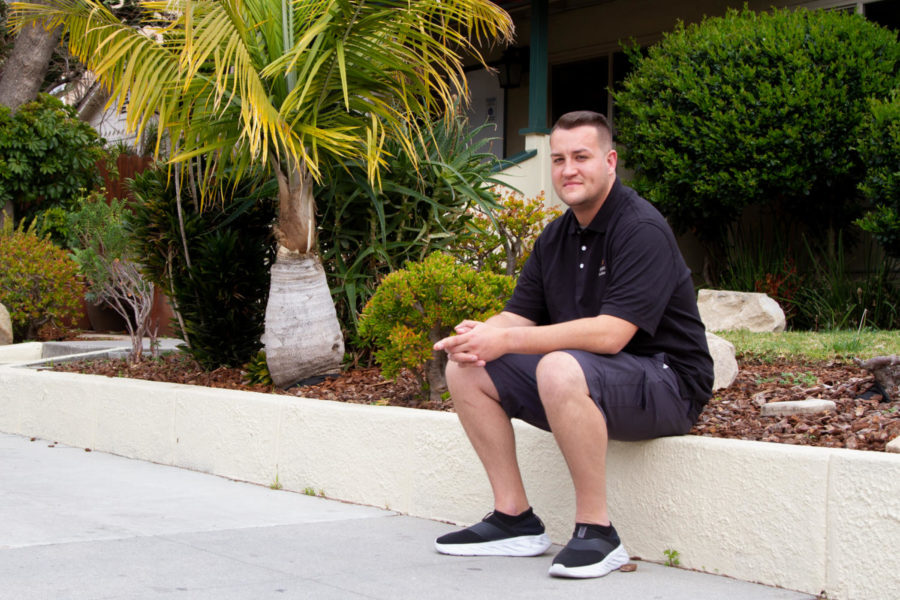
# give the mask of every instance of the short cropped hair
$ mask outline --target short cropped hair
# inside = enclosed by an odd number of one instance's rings
[[[601,144],[606,142],[613,148],[612,130],[607,118],[602,114],[596,112],[584,110],[567,112],[559,118],[551,130],[551,134],[559,129],[568,130],[583,126],[592,126],[597,129]]]

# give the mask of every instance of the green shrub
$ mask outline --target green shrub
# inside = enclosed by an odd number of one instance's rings
[[[60,205],[56,205],[37,212],[34,217],[35,230],[38,235],[42,237],[47,237],[55,244],[64,249],[69,248],[68,241],[70,234],[68,227],[68,221],[70,213],[67,209]]]
[[[22,105],[13,116],[8,107],[0,106],[0,208],[8,201],[12,201],[17,219],[30,221],[41,211],[57,204],[66,207],[83,193],[94,189],[103,182],[95,163],[105,158],[104,141],[88,124],[78,119],[76,108],[66,106],[56,98],[41,93],[37,100]]]
[[[618,137],[625,164],[635,171],[633,186],[660,209],[678,232],[693,231],[708,244],[724,244],[729,228],[749,205],[763,206],[776,215],[776,224],[789,232],[801,224],[809,236],[845,229],[862,211],[856,190],[865,170],[855,144],[871,98],[885,98],[900,84],[900,44],[895,33],[856,16],[834,11],[776,10],[765,14],[744,9],[694,25],[677,27],[643,57],[633,50],[634,69],[625,80],[623,90],[616,93]]]
[[[512,278],[487,272],[479,272],[459,263],[448,254],[434,253],[419,263],[411,263],[404,269],[387,275],[365,307],[360,319],[359,336],[374,343],[376,348],[375,357],[386,377],[394,377],[403,369],[408,369],[414,373],[420,383],[423,393],[427,391],[432,401],[439,402],[446,387],[443,371],[446,364],[446,353],[432,351],[433,344],[452,333],[454,326],[467,318],[480,320],[501,311],[515,284]]]
[[[484,270],[513,277],[517,277],[531,252],[535,242],[545,225],[563,213],[559,208],[545,206],[543,191],[535,198],[525,199],[522,194],[503,188],[497,201],[498,208],[492,210],[476,207],[470,210],[474,216],[468,223],[468,231],[459,236],[453,247],[463,260],[479,271]]]
[[[350,344],[359,343],[355,337],[358,315],[374,291],[380,278],[410,261],[419,261],[433,251],[448,248],[466,228],[471,206],[494,207],[494,194],[489,188],[494,170],[498,164],[497,158],[483,150],[485,142],[474,139],[479,130],[470,131],[464,118],[457,117],[433,122],[413,148],[419,162],[414,165],[407,150],[394,141],[386,142],[388,161],[379,185],[370,183],[365,165],[359,162],[337,166],[329,173],[316,195],[321,212],[319,220],[319,240],[324,264],[338,313]]]
[[[14,337],[19,340],[36,338],[41,327],[48,324],[58,327],[64,327],[64,321],[75,318],[81,308],[83,287],[79,279],[77,265],[67,254],[47,239],[37,236],[33,230],[33,225],[26,230],[22,225],[14,229],[8,221],[0,233],[0,302],[7,307],[12,321]]]
[[[866,176],[859,188],[875,206],[857,223],[861,228],[873,234],[888,255],[900,259],[900,91],[895,91],[891,102],[873,101],[871,107],[871,114],[866,122],[859,140],[860,152],[866,168]]]
[[[95,192],[78,202],[75,209],[67,215],[65,229],[69,237],[67,242],[88,286],[86,297],[89,301],[96,303],[101,301],[100,294],[110,280],[109,263],[115,259],[123,259],[128,257],[129,236],[126,227],[126,208],[125,201],[116,199],[107,202],[103,192]]]
[[[80,201],[78,209],[68,215],[67,228],[70,238],[68,243],[74,257],[87,281],[88,288],[87,299],[96,304],[104,304],[113,308],[123,319],[132,343],[132,350],[128,357],[130,362],[141,362],[143,355],[143,339],[149,336],[151,351],[155,358],[157,351],[156,339],[159,323],[152,320],[151,315],[155,294],[155,286],[143,274],[129,246],[130,241],[126,221],[130,213],[124,201],[113,199],[108,203],[103,193],[97,192]]]
[[[222,366],[238,367],[249,361],[260,349],[269,283],[269,269],[274,260],[275,244],[271,233],[277,184],[274,180],[262,182],[258,177],[246,176],[225,204],[201,208],[200,198],[193,196],[187,184],[184,189],[180,216],[174,185],[161,170],[151,169],[136,177],[131,188],[136,198],[131,225],[135,254],[141,257],[143,268],[152,281],[169,297],[179,318],[175,324],[176,333],[187,343],[187,350],[204,368],[213,369]]]

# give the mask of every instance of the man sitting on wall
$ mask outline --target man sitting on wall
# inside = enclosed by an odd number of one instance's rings
[[[580,110],[561,116],[550,134],[553,188],[570,210],[544,228],[504,310],[483,322],[465,320],[456,327],[456,334],[437,343],[434,348],[448,352],[447,382],[460,420],[488,475],[494,498],[494,509],[482,522],[436,539],[436,549],[444,554],[526,556],[543,554],[551,545],[543,524],[530,507],[520,474],[511,419],[515,417],[552,432],[568,466],[575,487],[576,507],[574,536],[552,562],[549,573],[555,576],[582,578],[603,576],[628,562],[628,555],[608,517],[605,464],[608,439],[635,440],[688,433],[711,395],[713,368],[690,276],[672,232],[658,210],[616,179],[617,155],[605,116]]]

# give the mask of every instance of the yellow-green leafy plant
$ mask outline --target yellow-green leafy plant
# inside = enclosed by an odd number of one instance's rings
[[[65,251],[55,246],[48,238],[38,236],[34,231],[34,221],[28,229],[21,224],[14,229],[8,220],[0,233],[0,302],[8,308],[13,326],[14,339],[35,339],[44,325],[63,327],[65,322],[74,318],[78,314],[84,289],[78,273],[78,266]]]
[[[455,247],[465,261],[479,271],[486,270],[514,277],[520,272],[532,250],[537,237],[548,223],[562,214],[559,208],[545,206],[543,191],[535,198],[526,198],[520,193],[505,189],[497,193],[498,208],[489,213],[479,207],[472,208],[473,217],[468,223],[469,231],[460,237]]]
[[[242,366],[243,374],[242,378],[244,382],[251,385],[274,386],[268,370],[264,351],[259,351],[246,363]]]
[[[440,403],[446,390],[444,375],[446,354],[432,350],[433,344],[452,333],[453,327],[464,319],[483,319],[501,310],[512,291],[515,282],[510,277],[488,272],[479,272],[458,262],[448,254],[434,253],[421,262],[409,264],[406,268],[387,275],[365,307],[360,320],[360,337],[375,344],[375,360],[381,366],[384,377],[395,378],[403,368],[410,370],[432,402]]]

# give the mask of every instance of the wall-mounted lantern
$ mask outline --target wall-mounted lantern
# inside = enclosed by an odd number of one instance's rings
[[[523,75],[528,71],[529,55],[529,48],[527,47],[512,47],[505,50],[501,59],[492,65],[498,70],[499,84],[501,88],[506,89],[518,88],[522,83]]]

